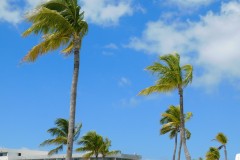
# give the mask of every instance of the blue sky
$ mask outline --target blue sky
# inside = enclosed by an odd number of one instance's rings
[[[112,149],[118,149],[125,153],[136,153],[142,155],[144,160],[171,160],[174,140],[169,140],[168,135],[160,136],[159,132],[160,126],[159,121],[161,113],[165,111],[169,105],[178,105],[178,97],[177,92],[166,94],[155,94],[148,97],[136,96],[140,90],[153,84],[156,79],[143,69],[157,60],[158,56],[176,51],[180,53],[183,64],[188,63],[194,65],[194,76],[193,83],[184,90],[185,110],[193,112],[193,119],[187,123],[187,127],[192,133],[191,140],[187,142],[192,158],[204,157],[210,146],[219,146],[216,142],[211,141],[218,132],[223,132],[229,137],[228,150],[229,159],[234,159],[236,153],[240,153],[240,129],[238,125],[240,112],[240,62],[240,1],[200,0],[148,0],[144,1],[130,0],[79,0],[86,18],[89,23],[89,33],[84,39],[81,51],[81,63],[77,103],[77,122],[83,122],[82,135],[91,130],[95,130],[101,135],[109,137],[112,141]],[[0,83],[1,130],[0,137],[0,147],[12,148],[47,149],[52,147],[39,148],[39,144],[50,136],[45,131],[53,126],[54,120],[59,117],[68,118],[71,80],[73,64],[72,57],[65,57],[58,51],[42,56],[34,63],[19,64],[21,60],[30,48],[40,41],[40,37],[31,36],[23,39],[20,34],[30,25],[23,21],[23,14],[41,2],[41,0],[0,0],[0,7],[1,52],[0,67],[1,78]]]

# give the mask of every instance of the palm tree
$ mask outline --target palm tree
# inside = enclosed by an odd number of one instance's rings
[[[192,74],[193,68],[192,66],[188,64],[183,66],[180,66],[180,56],[178,53],[176,53],[166,55],[158,57],[160,58],[160,62],[156,62],[152,65],[145,68],[153,73],[157,73],[158,79],[154,85],[143,90],[138,94],[143,95],[148,95],[152,93],[157,92],[163,93],[168,92],[175,90],[178,90],[178,92],[180,99],[180,117],[181,123],[180,127],[181,139],[183,144],[186,160],[191,160],[191,157],[186,144],[185,129],[184,117],[183,98],[183,90],[192,80]]]
[[[175,160],[176,151],[177,147],[177,140],[178,134],[180,131],[180,108],[179,106],[177,107],[172,105],[162,114],[162,118],[160,120],[161,125],[162,123],[162,127],[160,130],[160,134],[164,134],[169,133],[169,135],[170,139],[176,138],[175,139],[175,143],[173,155],[173,160]],[[185,122],[189,120],[192,116],[192,113],[190,112],[186,112],[188,113],[184,114],[185,120]],[[180,160],[180,156],[181,152],[182,141],[181,140],[179,147],[178,159]],[[186,132],[186,138],[189,139],[190,139],[191,135],[191,133],[186,129],[185,128]]]
[[[209,150],[206,154],[206,160],[219,160],[220,156],[220,154],[218,148],[212,147],[211,146]]]
[[[102,156],[103,160],[107,155],[114,155],[122,152],[118,150],[109,151],[109,149],[111,145],[111,141],[107,138],[106,137],[103,141],[103,143],[101,147],[100,152]]]
[[[42,41],[37,45],[32,48],[23,59],[23,61],[34,62],[38,57],[38,56],[46,54],[47,52],[55,50],[62,46],[66,47],[62,51],[65,55],[69,55],[72,53],[74,56],[74,68],[73,73],[71,90],[70,109],[69,126],[68,133],[67,151],[66,160],[71,160],[72,158],[73,136],[74,132],[73,132],[75,124],[76,96],[77,98],[77,87],[79,70],[80,56],[80,50],[83,38],[86,34],[88,29],[88,25],[84,20],[84,13],[80,11],[80,6],[78,5],[77,0],[50,0],[42,4],[32,11],[27,14],[26,19],[27,21],[33,23],[23,34],[24,38],[32,33],[37,35],[42,33]]]
[[[89,132],[81,138],[79,142],[78,143],[79,145],[83,145],[75,150],[78,152],[88,152],[82,157],[86,158],[89,158],[94,155],[96,159],[97,160],[101,151],[101,148],[104,142],[103,143],[103,139],[102,136],[98,135],[95,131],[91,131]]]
[[[223,148],[224,148],[225,160],[227,160],[227,152],[226,145],[228,141],[227,136],[222,133],[218,133],[215,138],[214,140],[218,141],[218,142],[222,145],[218,147],[219,150]]]
[[[51,134],[51,135],[55,138],[46,140],[40,144],[40,146],[51,145],[57,145],[57,147],[48,152],[48,155],[51,155],[57,153],[62,150],[65,145],[67,145],[68,128],[69,124],[68,120],[61,118],[57,118],[55,122],[56,127],[50,128],[47,132]],[[81,123],[75,125],[74,134],[74,139],[72,140],[76,141],[79,136],[82,125]]]

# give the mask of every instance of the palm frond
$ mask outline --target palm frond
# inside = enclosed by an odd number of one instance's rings
[[[228,140],[226,135],[225,135],[221,132],[216,135],[215,140],[224,145],[227,144]]]
[[[139,92],[139,95],[147,95],[151,94],[155,92],[163,92],[165,93],[171,91],[175,89],[176,88],[169,84],[160,84],[146,88]]]
[[[33,47],[23,59],[23,61],[31,61],[31,62],[36,60],[39,55],[42,55],[50,51],[56,50],[58,48],[62,45],[65,45],[69,43],[69,35],[65,35],[65,34],[60,32],[60,33],[51,34],[44,37],[44,41],[43,41],[39,44]]]
[[[82,127],[82,123],[78,123],[80,124],[76,124],[74,130],[74,140],[75,142],[78,138],[80,134],[80,131]]]
[[[186,139],[189,140],[191,137],[191,132],[187,129],[185,128]]]
[[[185,122],[189,121],[193,116],[193,113],[192,112],[188,112],[184,115],[185,119]]]
[[[218,160],[220,158],[220,154],[217,148],[213,147],[210,147],[209,151],[206,153],[206,160]]]
[[[171,126],[169,126],[163,125],[160,130],[160,134],[163,135],[173,130],[174,130],[176,129]]]
[[[94,152],[87,152],[89,153],[85,153],[83,156],[83,158],[89,158],[94,155]]]
[[[175,128],[177,129],[172,130],[169,135],[170,140],[171,139],[175,138],[176,135],[177,137],[178,131],[180,129]]]
[[[193,74],[193,69],[192,65],[188,64],[181,67],[181,68],[184,74],[183,75],[183,79],[182,86],[184,86],[184,87],[188,85],[188,84],[192,82]]]
[[[49,155],[57,154],[59,152],[63,150],[63,145],[61,145],[56,148],[49,151],[48,154]]]
[[[43,7],[41,7],[41,8],[33,12],[30,12],[26,17],[26,18],[28,21],[33,23],[33,25],[22,34],[25,37],[31,34],[32,33],[37,34],[41,33],[46,34],[51,33],[55,31],[61,31],[70,33],[74,31],[73,27],[71,25],[59,12]]]

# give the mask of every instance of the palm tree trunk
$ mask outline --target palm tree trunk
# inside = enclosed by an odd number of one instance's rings
[[[180,118],[181,122],[180,131],[181,138],[184,149],[185,156],[186,160],[191,160],[191,157],[186,144],[185,132],[185,128],[184,115],[183,100],[183,91],[182,87],[179,87],[180,104]]]
[[[181,154],[182,144],[182,140],[180,136],[180,141],[178,155],[178,160],[182,159],[181,158]]]
[[[227,160],[227,152],[226,145],[224,145],[224,148],[225,160]]]
[[[80,41],[79,37],[76,37],[74,43],[74,66],[72,82],[71,92],[70,107],[70,112],[69,123],[68,134],[67,147],[67,151],[66,160],[72,160],[73,140],[74,134],[75,119],[76,107],[77,90],[77,87],[79,71],[79,65],[80,57],[79,53],[80,45]]]
[[[175,143],[173,156],[173,160],[175,160],[176,151],[177,147],[177,138],[178,134],[176,134],[175,137]]]

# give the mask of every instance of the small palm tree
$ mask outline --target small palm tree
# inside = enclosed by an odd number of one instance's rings
[[[163,93],[168,92],[175,90],[178,90],[178,92],[180,99],[180,115],[181,123],[180,127],[181,139],[183,144],[186,160],[191,160],[191,157],[186,144],[185,129],[184,115],[183,98],[183,90],[188,84],[192,82],[192,76],[193,68],[192,66],[188,64],[186,65],[180,66],[180,55],[176,53],[172,54],[170,54],[162,56],[159,57],[160,61],[161,62],[156,62],[152,65],[145,68],[153,73],[157,73],[158,79],[154,85],[143,90],[138,94],[143,95],[148,95],[155,92]]]
[[[179,106],[177,107],[172,105],[165,111],[166,112],[162,114],[162,118],[160,120],[161,125],[162,123],[162,127],[160,130],[160,134],[164,134],[169,133],[170,140],[171,139],[175,138],[175,143],[173,155],[173,160],[175,160],[176,151],[177,147],[177,140],[178,134],[180,131],[180,108]],[[185,122],[189,120],[192,116],[192,113],[190,112],[186,112],[188,113],[184,114],[185,120]],[[190,139],[191,135],[191,133],[186,129],[185,128],[186,132],[186,138],[189,139]],[[179,150],[178,159],[180,159],[181,148],[182,146],[182,141],[181,141],[179,146]]]
[[[75,150],[78,152],[87,152],[83,157],[85,158],[89,158],[94,155],[96,159],[97,160],[101,151],[101,148],[103,144],[103,140],[102,136],[98,135],[95,131],[91,131],[89,132],[81,138],[78,142],[79,145],[83,145]]]
[[[50,128],[47,132],[51,134],[51,135],[55,138],[46,140],[40,144],[40,146],[51,145],[57,145],[57,147],[48,152],[48,155],[50,155],[60,152],[58,151],[62,151],[64,146],[67,145],[68,128],[69,124],[68,120],[62,118],[58,118],[55,122],[56,127]],[[75,124],[74,135],[74,141],[76,141],[80,134],[80,130],[82,126],[82,124],[80,123],[76,125]]]
[[[111,146],[111,141],[107,138],[106,137],[103,141],[103,143],[101,147],[100,152],[103,158],[103,160],[106,156],[110,155],[114,155],[122,152],[118,150],[109,151],[109,149]]]
[[[61,47],[61,46],[65,48],[61,51],[66,55],[74,54],[74,65],[72,83],[71,89],[70,108],[69,126],[67,147],[67,151],[66,160],[72,160],[72,153],[74,133],[75,119],[76,105],[77,89],[79,69],[80,59],[80,50],[82,43],[82,39],[86,34],[88,29],[88,25],[84,20],[84,14],[81,10],[77,0],[49,0],[39,6],[31,12],[27,13],[26,20],[32,24],[23,34],[24,37],[28,36],[32,33],[37,35],[42,33],[42,41],[37,45],[32,48],[23,59],[23,61],[33,62],[41,55],[43,55],[51,51],[53,51]]]
[[[212,147],[211,146],[209,150],[206,154],[206,160],[219,160],[220,158],[220,154],[218,148]]]
[[[111,141],[107,138],[104,139],[101,135],[98,134],[94,131],[90,131],[79,140],[78,144],[81,145],[83,145],[75,150],[78,152],[88,152],[83,155],[84,158],[90,158],[91,156],[95,156],[96,160],[97,160],[100,154],[102,154],[101,155],[103,159],[108,155],[112,155],[120,153],[121,152],[117,150],[111,151],[109,151],[109,149],[111,145]]]
[[[215,140],[221,144],[222,145],[218,147],[219,150],[223,148],[224,148],[225,160],[227,160],[227,152],[226,145],[228,141],[227,136],[222,133],[218,133],[215,138],[214,140]]]

